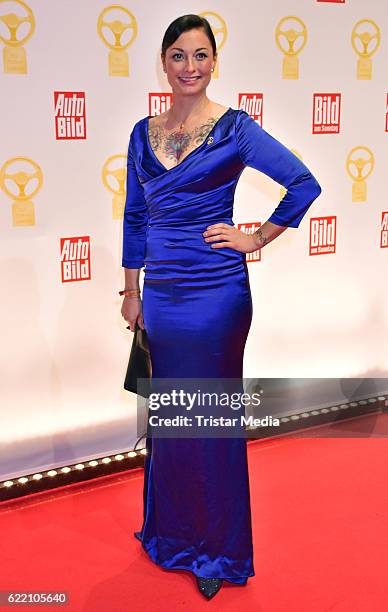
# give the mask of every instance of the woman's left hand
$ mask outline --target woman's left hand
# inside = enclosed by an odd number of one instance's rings
[[[212,248],[221,248],[226,247],[231,248],[243,253],[251,253],[258,249],[259,247],[252,234],[248,234],[239,230],[234,226],[229,225],[225,223],[218,223],[213,225],[209,226],[203,234],[206,242],[213,242],[222,240],[222,242],[217,242],[211,245]]]

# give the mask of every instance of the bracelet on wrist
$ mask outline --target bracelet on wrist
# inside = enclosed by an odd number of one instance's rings
[[[140,298],[141,294],[140,290],[136,289],[126,289],[119,291],[119,293],[120,296],[131,297],[136,297]]]

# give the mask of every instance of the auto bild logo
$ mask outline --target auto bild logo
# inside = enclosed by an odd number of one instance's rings
[[[248,113],[254,120],[258,122],[261,128],[263,123],[263,93],[239,93],[238,104],[238,108]]]
[[[328,3],[332,3],[345,4],[345,0],[317,0],[318,4],[320,2],[324,3],[324,2]]]
[[[62,282],[69,282],[85,280],[90,280],[91,276],[90,259],[90,236],[84,236],[80,237],[60,238],[61,264]]]
[[[149,93],[149,116],[155,116],[165,112],[171,107],[173,97],[172,93]]]
[[[381,232],[380,247],[383,248],[387,248],[388,246],[388,211],[384,211],[383,213],[382,211],[381,226]]]
[[[86,139],[85,92],[54,92],[56,140],[61,140]]]
[[[312,134],[319,134],[340,133],[340,117],[341,93],[315,93],[313,96],[313,115]]]
[[[248,222],[246,223],[240,223],[237,225],[237,229],[248,234],[252,234],[256,231],[261,227],[261,222]],[[250,253],[246,253],[246,261],[248,262],[261,261],[261,249],[257,249],[257,250]]]
[[[337,219],[336,216],[329,216],[325,217],[310,218],[310,234],[309,255],[331,254],[336,252],[336,223]]]

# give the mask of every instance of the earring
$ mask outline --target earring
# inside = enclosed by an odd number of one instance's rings
[[[212,67],[211,72],[214,72],[214,68],[213,69]]]

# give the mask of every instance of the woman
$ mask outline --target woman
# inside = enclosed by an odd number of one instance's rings
[[[122,265],[125,269],[125,295],[121,313],[134,332],[136,322],[147,332],[154,378],[241,378],[244,349],[252,318],[252,302],[245,254],[261,249],[289,227],[297,228],[309,207],[321,191],[319,184],[305,165],[284,146],[268,134],[246,112],[222,106],[208,98],[206,92],[217,58],[215,38],[207,20],[196,15],[186,15],[169,24],[162,43],[161,60],[173,93],[173,106],[157,117],[145,117],[136,123],[130,136],[127,172],[127,197],[124,216]],[[152,560],[164,568],[190,570],[196,577],[199,589],[208,599],[216,594],[224,581],[243,585],[254,573],[249,485],[245,438],[161,439],[148,437],[144,487],[144,519],[141,531],[135,533]],[[245,166],[250,166],[266,174],[287,188],[287,193],[269,218],[254,235],[248,235],[235,228],[232,221],[234,189]],[[139,288],[139,271],[145,264],[145,271],[142,303]]]

